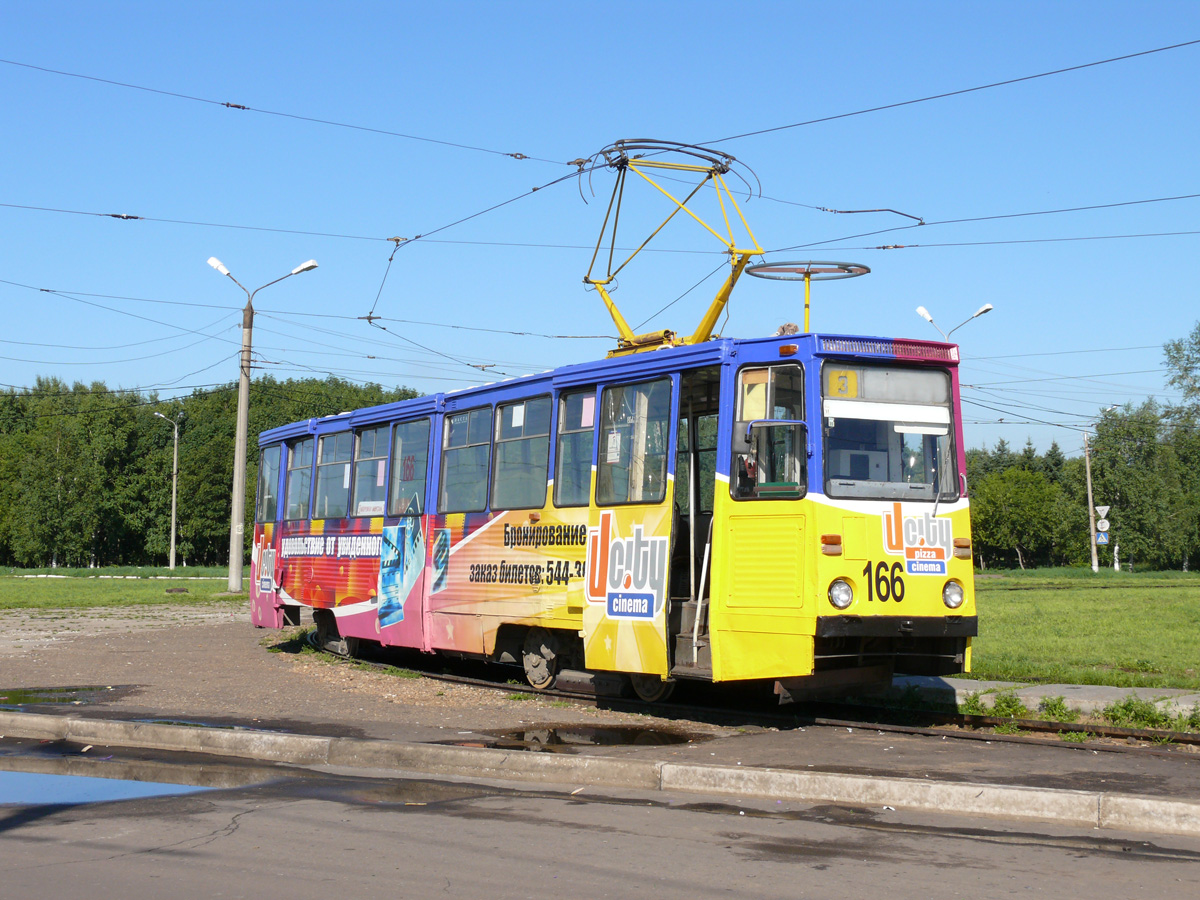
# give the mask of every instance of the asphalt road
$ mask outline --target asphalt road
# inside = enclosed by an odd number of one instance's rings
[[[132,898],[429,898],[622,898],[799,897],[982,898],[1005,896],[1183,898],[1200,894],[1200,840],[964,819],[893,811],[761,801],[743,802],[588,788],[578,793],[515,789],[446,780],[359,777],[254,767],[213,772],[215,784],[271,778],[269,782],[182,796],[82,805],[0,806],[0,895],[9,900],[44,897],[125,900]]]

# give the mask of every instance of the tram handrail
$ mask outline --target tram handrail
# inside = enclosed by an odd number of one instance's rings
[[[693,625],[693,666],[698,665],[698,639],[703,603],[703,596],[704,584],[706,579],[712,543],[713,519],[710,519],[708,533],[702,565],[700,582],[696,594],[696,610]]]

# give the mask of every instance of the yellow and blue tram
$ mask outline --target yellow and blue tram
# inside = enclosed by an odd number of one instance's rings
[[[313,617],[323,645],[350,654],[365,641],[521,664],[531,685],[545,688],[566,677],[621,679],[648,701],[663,698],[677,680],[773,681],[784,696],[886,683],[894,672],[941,675],[969,671],[976,618],[958,379],[958,347],[948,343],[808,333],[756,339],[714,339],[562,367],[546,373],[291,424],[261,433],[250,596],[254,625],[277,628]]]

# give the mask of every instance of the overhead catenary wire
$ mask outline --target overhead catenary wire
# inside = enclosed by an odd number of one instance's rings
[[[1090,211],[1186,200],[1200,198],[1200,192],[1170,196],[1069,207],[971,217],[927,221],[917,224],[894,226],[861,233],[774,249],[768,252],[775,253],[820,247],[831,243],[921,228],[954,224],[963,224]],[[859,250],[876,249],[896,249],[923,245],[893,245],[885,247],[826,248]]]
[[[125,221],[138,221],[159,224],[168,224],[240,230],[383,243],[391,242],[395,239],[376,235],[365,235],[284,228],[276,227],[165,218],[131,214],[112,213],[0,202],[0,208],[114,219]],[[543,249],[574,250],[591,250],[589,245],[504,241],[458,240],[430,237],[426,235],[421,238],[423,243],[463,246],[486,246]],[[646,248],[644,252],[665,254],[714,255],[724,251],[675,248]],[[620,247],[617,250],[630,251],[636,248]]]
[[[703,142],[700,146],[705,146],[832,121],[968,94],[1100,66],[1192,46],[1200,45],[1200,39],[1196,39],[1151,49],[1029,75],[997,81],[972,87],[943,92],[918,98],[875,106],[854,111],[745,132],[710,141]]]
[[[0,59],[0,63],[35,71],[83,80],[240,111],[248,112],[376,134],[488,154],[520,160],[528,160],[575,167],[575,162],[557,160],[440,139],[292,113],[255,107],[244,104],[199,97],[193,95],[90,75],[51,68],[8,59]]]

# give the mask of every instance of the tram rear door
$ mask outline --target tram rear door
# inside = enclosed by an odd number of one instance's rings
[[[721,370],[719,365],[682,372],[677,424],[675,483],[669,594],[668,640],[672,649],[673,674],[711,679],[712,666],[708,632],[708,603],[713,561],[713,524]]]

